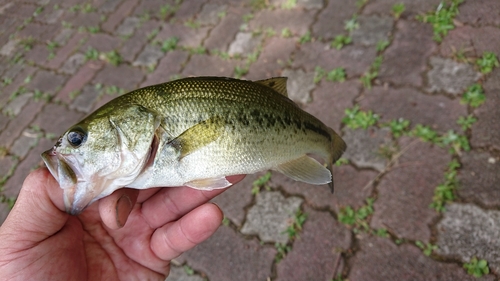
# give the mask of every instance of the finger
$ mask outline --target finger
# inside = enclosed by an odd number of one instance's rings
[[[41,241],[59,231],[65,224],[69,216],[64,210],[63,191],[59,185],[46,168],[40,168],[30,173],[24,182],[16,202],[14,206],[2,227],[3,234],[7,231],[12,232],[18,240],[21,236],[24,242],[36,242]],[[24,237],[26,233],[30,233]]]
[[[157,187],[159,188],[151,188],[140,190],[138,199],[137,200],[138,203],[142,203],[147,200],[163,188]]]
[[[113,229],[117,229],[123,227],[125,224],[129,215],[133,208],[137,200],[139,194],[139,190],[127,188],[123,188],[117,190],[110,195],[99,200],[99,211],[101,218],[103,222],[108,228]]]
[[[159,258],[166,261],[174,258],[204,241],[212,235],[217,230],[221,223],[223,216],[222,212],[215,204],[209,203],[200,206],[187,214],[177,221],[165,225],[154,232],[151,239],[151,249],[155,254]]]
[[[227,189],[220,189],[209,191],[204,191],[186,187],[172,187],[170,188],[165,188],[161,190],[149,199],[143,203],[141,211],[142,215],[151,228],[157,228],[171,221],[176,220],[183,215],[200,205],[207,202]],[[237,175],[235,176],[228,176],[227,180],[234,184],[240,181],[244,178],[244,175]]]

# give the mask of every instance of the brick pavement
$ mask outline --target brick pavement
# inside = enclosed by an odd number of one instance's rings
[[[492,73],[482,72],[477,63],[486,51],[500,56],[499,0],[464,0],[451,24],[454,28],[437,41],[432,25],[418,18],[435,11],[441,1],[379,0],[342,1],[338,0],[255,0],[249,1],[199,0],[98,0],[90,1],[32,0],[16,1],[0,0],[0,185],[1,189],[0,222],[4,220],[26,175],[41,164],[40,153],[52,145],[56,137],[71,124],[114,97],[132,89],[191,75],[229,76],[255,80],[280,75],[289,75],[290,96],[306,109],[340,132],[350,145],[341,164],[335,168],[336,192],[332,196],[326,187],[315,187],[295,182],[274,172],[265,187],[253,187],[253,182],[264,173],[250,176],[214,200],[223,209],[226,218],[217,233],[206,242],[176,259],[170,280],[475,280],[462,266],[474,257],[487,260],[490,271],[479,280],[494,280],[500,278],[500,258],[498,254],[500,191],[498,184],[500,169],[500,68],[494,67]],[[462,99],[473,84],[482,89],[477,95],[485,97],[483,105]],[[444,200],[444,189],[453,195]],[[440,8],[448,9],[450,1]]]

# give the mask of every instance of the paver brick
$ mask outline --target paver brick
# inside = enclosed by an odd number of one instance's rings
[[[19,163],[19,159],[15,156],[10,154],[10,151],[9,154],[4,156],[0,157],[0,179],[4,180],[11,176],[15,169],[15,166]]]
[[[5,9],[6,14],[18,16],[22,18],[28,18],[32,16],[36,9],[36,6],[19,2],[13,2],[12,5],[8,5],[10,6]]]
[[[393,22],[393,18],[386,16],[381,17],[377,16],[366,16],[362,15],[358,17],[359,27],[350,32],[350,35],[354,44],[359,44],[367,46],[375,46],[378,42],[385,41],[389,41],[389,36],[392,30],[394,21]]]
[[[467,107],[461,104],[457,98],[453,100],[442,95],[427,95],[413,88],[408,87],[394,88],[388,88],[381,86],[376,86],[366,92],[364,98],[360,100],[359,104],[365,110],[371,110],[380,116],[380,122],[384,123],[401,118],[411,121],[410,128],[420,124],[429,126],[439,132],[444,133],[451,129],[457,132],[461,131],[460,127],[456,122],[460,116],[467,116]]]
[[[349,20],[352,16],[357,10],[355,3],[355,1],[351,1],[347,2],[339,0],[333,0],[328,2],[326,7],[320,11],[317,21],[313,24],[313,33],[316,37],[320,37],[326,40],[332,40],[335,36],[345,34],[344,25],[345,21]]]
[[[379,80],[386,81],[399,85],[423,86],[422,74],[427,69],[427,60],[435,51],[437,46],[433,39],[432,27],[430,25],[414,21],[399,20],[396,25],[396,30],[394,33],[394,38],[391,44],[386,50],[384,54],[384,59],[381,65],[379,75]]]
[[[381,172],[384,171],[388,161],[381,152],[384,147],[390,147],[392,142],[390,132],[387,128],[380,129],[376,128],[370,128],[366,130],[362,129],[345,129],[343,137],[344,141],[349,145],[342,157],[347,159],[358,167],[363,168],[372,168]]]
[[[437,242],[439,254],[451,258],[458,258],[464,262],[469,262],[474,256],[480,259],[486,259],[491,269],[498,274],[500,271],[500,256],[498,252],[500,245],[498,238],[500,235],[500,212],[496,210],[484,210],[472,204],[461,204],[455,203],[447,206],[447,210],[444,214],[443,219],[437,224],[438,238]]]
[[[185,259],[192,268],[197,270],[206,274],[209,280],[229,281],[238,280],[266,280],[271,274],[271,265],[276,253],[275,248],[266,245],[262,246],[256,239],[245,239],[237,234],[233,229],[222,225],[213,236],[207,240],[181,256],[181,259]]]
[[[111,33],[115,31],[114,30],[122,20],[132,12],[135,7],[139,2],[139,0],[126,0],[122,2],[122,3],[112,14],[108,16],[107,21],[102,24],[102,28],[103,30]]]
[[[472,132],[471,143],[473,147],[485,147],[490,146],[500,151],[500,130],[493,130],[490,128],[499,128],[500,124],[500,112],[498,109],[500,105],[500,90],[486,91],[486,98],[487,102],[473,111],[478,120],[477,122],[472,125]]]
[[[32,123],[37,126],[46,132],[59,136],[63,134],[69,127],[78,121],[83,117],[83,114],[78,112],[68,110],[65,106],[49,103],[43,109],[37,117]]]
[[[10,211],[10,209],[7,203],[0,203],[0,226],[1,226],[7,217]]]
[[[64,9],[54,9],[51,7],[44,7],[43,11],[37,16],[36,15],[36,20],[46,24],[55,24],[61,21],[61,19],[64,13]]]
[[[101,0],[98,2],[102,2],[97,5],[98,9],[100,12],[109,13],[115,11],[120,3],[123,1],[121,0]],[[152,1],[141,1],[144,2],[154,2]]]
[[[450,31],[448,35],[444,38],[439,50],[443,56],[452,56],[454,52],[461,51],[468,51],[468,54],[478,57],[482,56],[484,52],[494,52],[498,56],[500,56],[500,30],[492,26],[485,26],[476,28],[469,26],[461,26]]]
[[[191,56],[189,61],[184,68],[182,72],[182,76],[224,76],[229,77],[233,76],[234,69],[237,62],[224,60],[218,57],[214,56],[200,55],[196,54]]]
[[[293,39],[277,38],[271,38],[268,43],[268,44],[264,46],[262,51],[256,62],[251,65],[249,69],[248,75],[246,77],[251,80],[256,80],[280,75],[282,67],[279,63],[284,63],[288,61],[291,57],[291,55],[295,48],[295,43]]]
[[[66,60],[62,66],[59,70],[67,74],[74,74],[86,61],[86,56],[81,53],[76,53],[74,54],[68,58]]]
[[[431,57],[430,62],[432,69],[427,74],[428,79],[430,86],[428,91],[434,92],[445,91],[445,92],[457,95],[462,93],[475,82],[480,79],[482,75],[476,71],[474,69],[471,65],[463,63],[459,63],[449,59],[445,59],[438,57]]]
[[[182,66],[187,60],[189,56],[187,52],[182,51],[178,50],[173,51],[168,53],[161,59],[156,68],[154,72],[148,75],[146,79],[141,85],[141,87],[167,82],[176,74],[180,73]]]
[[[0,146],[9,147],[17,138],[21,133],[32,121],[42,108],[43,104],[41,101],[37,102],[30,100],[26,106],[24,106],[18,117],[10,120],[5,129],[1,132],[0,137]]]
[[[353,101],[360,93],[361,88],[359,83],[352,81],[348,81],[340,83],[333,83],[324,81],[315,87],[312,93],[312,102],[305,105],[303,109],[319,119],[328,126],[340,133],[341,121],[344,116],[344,109],[352,107]]]
[[[313,23],[315,12],[301,9],[286,9],[266,10],[259,11],[249,23],[250,30],[263,30],[271,28],[279,35],[283,29],[287,28],[294,34],[301,36],[306,34],[309,30],[309,26]]]
[[[466,153],[461,158],[462,168],[459,175],[460,183],[460,187],[458,190],[459,195],[465,200],[477,202],[484,206],[493,207],[500,207],[500,190],[497,185],[500,181],[500,158],[494,156],[487,152],[479,152],[474,150]]]
[[[276,280],[283,280],[290,281],[295,280],[299,281],[304,280],[331,280],[333,276],[337,276],[337,274],[342,272],[342,260],[341,253],[350,247],[352,238],[350,231],[337,221],[327,212],[318,212],[306,206],[303,213],[307,214],[307,218],[299,235],[293,243],[293,251],[286,255],[284,259],[277,264],[277,276]]]
[[[296,71],[287,69],[283,71],[282,76],[288,77],[287,83],[287,87],[288,97],[297,103],[305,104],[311,102],[311,96],[310,92],[315,88],[314,79],[315,74],[311,72],[312,73],[306,73],[300,69]]]
[[[221,4],[211,3],[207,3],[203,5],[202,9],[199,14],[198,14],[196,19],[199,24],[204,25],[216,25],[220,18],[220,13],[225,14],[227,9],[227,5]]]
[[[225,217],[239,227],[242,226],[245,219],[246,211],[246,207],[250,205],[253,200],[252,190],[253,182],[263,173],[255,173],[257,174],[247,175],[243,180],[216,197],[212,201],[218,205],[223,212]],[[237,200],[237,203],[234,201]]]
[[[34,44],[34,46],[24,55],[24,59],[30,63],[33,64],[41,66],[46,66],[47,62],[48,61],[50,52],[45,44]]]
[[[40,154],[45,151],[51,148],[55,143],[46,139],[41,139],[37,146],[32,149],[24,160],[20,162],[13,174],[7,181],[4,186],[2,193],[9,198],[14,198],[18,195],[22,185],[25,179],[32,170],[43,165],[43,162]]]
[[[11,96],[13,94],[17,92],[19,88],[25,86],[25,82],[27,77],[32,77],[36,70],[36,68],[29,66],[19,66],[18,69],[16,65],[15,70],[16,74],[12,77],[9,75],[14,75],[14,73],[7,73],[11,71],[4,72],[4,77],[8,77],[13,78],[13,81],[2,89],[0,97],[0,106],[3,107],[7,103]]]
[[[228,54],[232,56],[235,55],[241,55],[251,53],[258,47],[262,40],[262,36],[256,35],[252,33],[248,32],[238,32],[234,41],[230,45],[228,50]]]
[[[98,89],[97,90],[95,86],[90,85],[86,85],[73,101],[71,105],[70,104],[70,109],[75,109],[81,112],[88,113],[92,111],[94,103],[97,101],[100,96],[100,93]]]
[[[134,10],[134,15],[139,17],[145,14],[149,14],[155,16],[159,16],[162,7],[167,6],[174,8],[178,5],[175,3],[180,1],[170,0],[165,0],[163,1],[140,1],[139,3]]]
[[[134,34],[123,43],[121,48],[119,52],[122,57],[124,61],[133,62],[136,57],[141,51],[147,43],[149,34],[154,30],[159,28],[160,23],[156,21],[147,21],[140,26]]]
[[[110,64],[106,64],[96,75],[93,81],[95,83],[99,83],[105,85],[112,86],[116,86],[123,89],[127,92],[138,88],[139,84],[143,80],[144,74],[141,70],[135,67],[126,64],[122,64],[115,66]],[[126,79],[123,78],[126,77]]]
[[[290,197],[286,198],[278,191],[261,191],[256,196],[256,203],[248,210],[246,220],[240,231],[244,234],[251,235],[258,235],[260,241],[267,242],[278,242],[283,244],[287,243],[289,238],[286,232],[291,220],[293,222],[293,216],[299,209],[303,200],[297,197]]]
[[[25,93],[27,94],[22,94],[18,96],[12,100],[4,107],[3,106],[2,113],[6,116],[16,116],[20,113],[22,109],[33,97],[33,93]]]
[[[148,68],[155,67],[159,59],[164,55],[159,46],[147,45],[146,46],[142,52],[138,55],[137,59],[133,62],[133,66],[142,67]]]
[[[303,196],[307,204],[315,208],[322,209],[327,208],[338,212],[342,207],[351,206],[355,208],[362,207],[365,203],[365,199],[371,195],[373,190],[373,181],[376,180],[378,173],[370,170],[358,171],[350,165],[344,165],[340,167],[334,167],[333,172],[333,178],[335,186],[333,195],[328,185],[321,186],[317,186],[295,181],[279,173],[273,173],[270,184],[274,188],[280,187],[289,194]]]
[[[465,270],[456,264],[450,263],[438,262],[424,255],[420,249],[413,245],[405,244],[398,246],[388,239],[376,237],[366,237],[360,240],[360,249],[350,261],[352,266],[349,274],[348,279],[352,281],[377,280],[396,281],[425,280],[433,281],[478,280],[493,280],[492,276],[488,276],[480,278],[476,278],[467,274]]]
[[[500,11],[500,2],[493,0],[485,0],[481,1],[466,1],[462,3],[459,7],[460,12],[455,19],[465,24],[470,24],[476,26],[482,26],[487,25],[500,26],[500,19],[498,16],[498,11]]]
[[[250,11],[246,9],[234,9],[228,8],[228,12],[226,16],[221,19],[220,23],[213,28],[210,32],[209,36],[204,42],[205,47],[208,49],[216,49],[222,51],[228,51],[229,46],[240,29],[240,27],[243,23],[243,16]]]
[[[397,237],[428,242],[431,237],[430,225],[438,216],[437,212],[429,207],[432,202],[435,188],[443,181],[443,173],[451,159],[446,150],[418,140],[404,137],[400,141],[399,147],[403,152],[396,164],[380,181],[377,187],[378,193],[378,198],[374,204],[374,213],[370,224],[372,228],[386,228]]]
[[[101,16],[96,12],[85,13],[76,11],[66,10],[60,20],[65,22],[72,27],[76,29],[83,29],[82,31],[90,27],[99,27],[101,23]]]
[[[27,129],[25,130],[24,130],[20,137],[15,141],[13,145],[9,150],[9,152],[15,155],[16,155],[22,159],[26,156],[31,149],[38,144],[38,141],[41,136],[41,134],[31,129]]]
[[[58,94],[56,98],[64,102],[69,103],[70,101],[70,93],[74,91],[78,91],[82,89],[85,85],[91,81],[94,76],[104,65],[104,63],[100,61],[88,61],[79,69],[77,73],[69,79],[61,90]]]
[[[47,64],[47,68],[48,67],[52,69],[59,69],[61,66],[68,58],[78,47],[82,39],[86,38],[87,37],[83,34],[78,32],[73,35],[69,41],[64,44],[61,48],[59,48],[55,54],[54,58],[50,60]]]
[[[186,271],[183,267],[175,266],[171,266],[169,274],[165,281],[205,281],[206,279],[201,276],[197,274],[190,274],[186,273]]]
[[[163,25],[159,34],[156,36],[155,41],[162,42],[167,39],[174,37],[178,39],[178,46],[194,48],[201,46],[203,41],[207,37],[208,31],[211,29],[208,27],[200,27],[196,29],[187,26],[181,23],[174,22],[170,22]]]
[[[208,1],[206,0],[186,0],[181,3],[175,14],[175,17],[176,21],[181,21],[181,22],[188,19],[192,19],[201,9],[203,5]]]
[[[28,89],[33,90],[38,90],[44,93],[48,93],[52,96],[63,86],[65,81],[66,81],[66,77],[62,75],[54,73],[55,72],[43,70],[38,70],[27,87]]]
[[[118,28],[117,27],[116,33],[121,36],[130,36],[134,34],[135,29],[139,27],[141,23],[140,19],[136,17],[127,17],[129,18],[125,18],[125,19]]]
[[[95,49],[100,52],[109,52],[118,49],[121,44],[122,40],[119,38],[103,33],[96,33],[94,34],[89,34],[88,39],[80,48],[81,52],[86,52],[91,47]]]
[[[366,6],[363,10],[363,14],[380,14],[391,15],[392,7],[396,4],[404,3],[405,11],[402,15],[403,18],[408,19],[412,18],[417,15],[433,11],[435,11],[441,1],[439,0],[374,0],[368,2]]]
[[[332,49],[326,44],[317,41],[311,43],[303,44],[300,49],[294,54],[293,67],[301,67],[308,71],[314,71],[316,67],[320,67],[328,72],[339,67],[344,68],[348,79],[350,78],[363,75],[371,65],[377,54],[375,49],[361,46],[349,45],[344,47],[340,50]]]

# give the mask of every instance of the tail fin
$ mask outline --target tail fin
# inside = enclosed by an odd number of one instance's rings
[[[342,139],[332,128],[330,132],[332,140],[330,155],[330,158],[328,162],[328,169],[329,169],[332,176],[332,180],[329,184],[332,194],[334,191],[334,187],[333,170],[333,164],[341,157],[345,150],[346,150],[347,146],[343,139]]]

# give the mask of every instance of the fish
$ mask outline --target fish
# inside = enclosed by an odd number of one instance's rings
[[[42,158],[50,172],[63,190],[66,211],[74,215],[81,213],[88,205],[120,188],[145,189],[155,187],[186,186],[201,190],[209,190],[225,188],[231,185],[226,176],[272,170],[280,172],[294,180],[316,185],[329,184],[333,192],[332,167],[346,149],[346,144],[338,134],[314,116],[303,110],[287,96],[287,77],[275,77],[264,80],[252,81],[221,77],[188,77],[135,90],[114,99],[96,110],[66,131],[52,148],[42,153]]]

